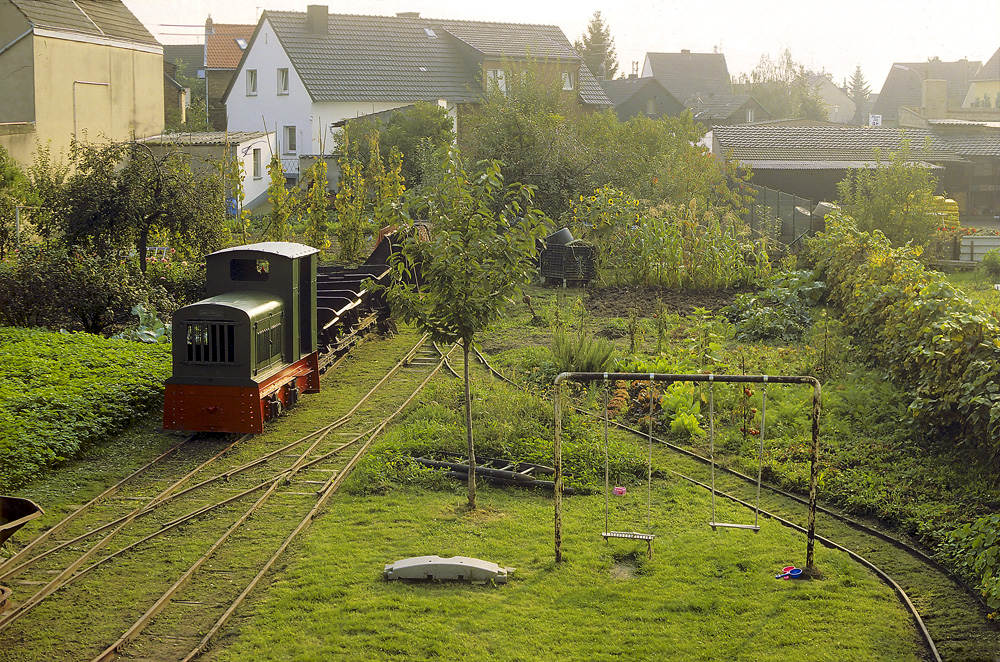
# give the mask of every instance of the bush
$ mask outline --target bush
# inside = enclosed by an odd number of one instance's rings
[[[943,546],[946,552],[955,562],[960,571],[965,575],[972,578],[981,592],[991,612],[988,617],[995,620],[1000,612],[1000,514],[994,514],[979,519],[973,523],[957,528],[948,535]]]
[[[1000,278],[1000,249],[992,249],[984,255],[980,265],[983,270],[985,270],[988,275],[995,279]]]
[[[571,334],[562,329],[556,329],[553,334],[553,341],[552,352],[556,366],[560,372],[605,372],[612,363],[614,352],[614,345],[606,339],[588,336],[583,333]]]
[[[118,340],[107,340],[88,334],[69,334],[0,327],[0,467],[0,491],[13,489],[28,482],[44,469],[75,456],[83,446],[122,429],[131,421],[156,409],[161,404],[162,384],[171,371],[169,345],[146,345]]]
[[[956,445],[985,449],[995,455],[1000,453],[1000,327],[995,318],[978,310],[962,293],[954,288],[940,273],[927,270],[919,261],[920,249],[907,246],[893,248],[881,232],[861,233],[848,216],[828,217],[827,230],[808,243],[809,256],[826,282],[831,301],[841,309],[842,320],[871,361],[885,369],[897,384],[905,386],[913,395],[909,409],[915,421]]]
[[[741,341],[772,339],[786,341],[796,341],[801,339],[812,324],[811,308],[818,300],[824,289],[824,284],[813,280],[811,272],[799,271],[778,275],[767,289],[755,295],[739,294],[733,304],[724,309],[725,316],[735,325],[736,338]]]
[[[160,259],[152,258],[147,262],[146,277],[152,285],[162,287],[170,298],[175,308],[193,303],[205,297],[205,288],[206,274],[204,262],[190,262],[186,260],[177,260],[169,256]],[[173,312],[169,310],[163,312]]]
[[[81,248],[53,248],[29,247],[7,260],[0,261],[0,324],[29,327],[41,326],[53,329],[66,328],[100,334],[113,325],[132,323],[132,308],[139,304],[158,310],[171,310],[174,306],[162,288],[151,287],[146,277],[141,273],[135,260],[114,256],[101,256]]]

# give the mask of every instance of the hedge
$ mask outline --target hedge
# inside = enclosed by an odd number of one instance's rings
[[[809,242],[808,255],[828,287],[827,297],[841,310],[842,319],[860,347],[865,349],[871,362],[885,370],[895,382],[913,395],[908,409],[921,428],[937,433],[937,437],[967,448],[985,451],[996,459],[1000,452],[1000,327],[996,318],[982,311],[947,281],[943,274],[926,268],[919,260],[920,248],[908,246],[893,248],[881,232],[859,232],[850,217],[840,215],[827,218],[828,230]]]

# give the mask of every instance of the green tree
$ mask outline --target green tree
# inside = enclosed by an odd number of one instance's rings
[[[867,124],[866,119],[871,91],[861,69],[860,65],[857,65],[848,87],[848,95],[855,104],[855,112],[851,123],[858,126]]]
[[[814,75],[807,73],[803,67],[797,76],[794,87],[795,109],[795,117],[800,118],[821,121],[829,120],[829,110],[820,93],[820,82],[813,83]]]
[[[395,148],[400,152],[402,159],[401,174],[408,187],[413,188],[421,184],[423,177],[422,172],[437,150],[444,145],[450,144],[455,141],[454,122],[446,109],[436,104],[417,102],[414,106],[393,113],[387,121],[364,118],[349,121],[335,139],[336,151],[344,155],[348,150],[348,146],[353,145],[357,155],[366,169],[370,161],[369,136],[377,135],[380,152],[386,160]]]
[[[193,172],[188,156],[176,150],[157,157],[142,143],[124,142],[101,145],[74,142],[71,149],[76,169],[59,189],[51,191],[58,226],[69,244],[87,246],[102,255],[134,250],[138,255],[141,269],[145,272],[147,247],[153,235],[168,238],[175,250],[192,255],[202,255],[222,245],[228,237],[223,182],[218,167],[207,167],[198,173]]]
[[[853,169],[838,185],[838,192],[843,211],[854,219],[861,232],[881,231],[891,243],[898,246],[910,242],[919,245],[926,245],[937,228],[939,218],[934,200],[934,193],[937,183],[927,167],[913,160],[909,140],[904,139],[898,151],[889,154],[889,161],[884,160],[879,150],[875,152],[876,169]]]
[[[16,162],[12,159],[4,148],[0,145],[0,259],[4,259],[10,251],[14,250],[20,242],[18,235],[18,207],[36,207],[39,199],[32,189],[30,180],[22,173]],[[22,209],[20,232],[25,235],[27,211]]]
[[[479,163],[475,171],[468,171],[458,149],[450,146],[439,151],[441,175],[437,181],[407,194],[400,212],[401,221],[411,224],[413,219],[429,220],[433,231],[429,241],[421,242],[412,231],[393,264],[396,278],[387,290],[387,296],[395,314],[404,321],[414,323],[436,342],[460,343],[464,353],[465,412],[469,466],[475,466],[469,369],[471,350],[478,332],[488,327],[499,318],[508,302],[532,278],[533,268],[529,260],[541,229],[539,212],[532,207],[532,189],[522,184],[505,185],[498,162]],[[476,506],[475,471],[469,471],[468,504],[473,510]],[[418,266],[420,276],[417,285],[410,276]]]
[[[292,218],[296,216],[297,198],[295,194],[288,189],[282,164],[277,155],[273,155],[267,167],[268,174],[270,179],[268,190],[268,199],[271,209],[268,215],[268,222],[264,234],[268,241],[287,241],[291,231]]]
[[[329,219],[328,203],[326,190],[327,184],[327,166],[325,160],[318,158],[305,173],[306,180],[310,182],[307,197],[305,240],[308,245],[320,250],[320,258],[324,257],[326,249],[330,248],[330,241],[327,234]]]
[[[613,79],[617,72],[619,67],[614,40],[609,28],[603,18],[600,11],[595,11],[588,25],[585,33],[574,44],[574,48],[583,59],[589,70],[596,75],[603,69],[605,78],[609,80]]]
[[[189,90],[191,97],[189,105],[186,109],[184,121],[181,121],[181,114],[179,110],[172,108],[168,109],[165,115],[165,131],[169,133],[182,132],[211,131],[212,129],[208,115],[205,87],[205,79],[187,75],[187,65],[182,61],[176,60],[177,71],[175,80]]]

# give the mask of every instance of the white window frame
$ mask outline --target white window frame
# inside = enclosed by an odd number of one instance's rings
[[[254,148],[253,150],[252,157],[253,179],[257,180],[262,179],[263,175],[262,160],[262,148]]]
[[[289,92],[289,68],[277,68],[277,94],[282,95],[287,95]]]
[[[565,91],[571,91],[576,89],[576,74],[572,71],[562,71],[562,89]]]
[[[247,96],[257,96],[257,69],[248,69],[246,72],[246,84],[247,88],[246,93]]]
[[[747,109],[747,123],[753,123],[754,121],[754,110],[754,108]]]
[[[283,148],[282,150],[283,154],[297,154],[297,143],[296,126],[284,126],[282,135],[283,137]]]
[[[649,97],[646,102],[646,115],[650,116],[654,115],[656,111],[656,101],[654,97]]]
[[[486,69],[487,91],[494,85],[498,88],[501,93],[507,93],[506,77],[506,73],[504,69]]]

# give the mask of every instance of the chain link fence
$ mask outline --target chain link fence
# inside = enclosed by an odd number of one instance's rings
[[[748,224],[755,236],[760,236],[787,246],[789,251],[796,252],[802,248],[802,240],[809,235],[822,230],[822,219],[814,219],[811,212],[815,205],[812,200],[757,185],[751,185],[755,192],[754,199],[749,205],[744,215],[744,221]]]

